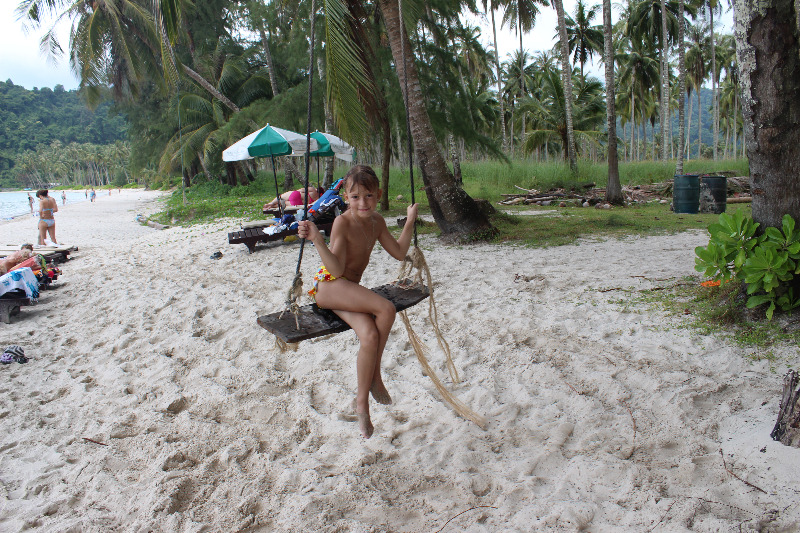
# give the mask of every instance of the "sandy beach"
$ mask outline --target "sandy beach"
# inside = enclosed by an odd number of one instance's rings
[[[161,231],[136,223],[135,216],[160,210],[159,192],[128,191],[65,207],[56,214],[58,241],[78,246],[55,287],[0,328],[0,347],[20,344],[31,361],[0,366],[0,530],[62,532],[309,532],[484,532],[523,531],[662,532],[800,531],[800,451],[771,441],[785,370],[800,363],[797,346],[774,347],[772,360],[755,360],[752,349],[687,328],[681,317],[670,317],[629,300],[636,291],[661,286],[694,274],[694,247],[708,243],[705,232],[597,241],[546,249],[493,245],[445,246],[426,236],[419,241],[432,272],[440,323],[463,382],[452,384],[422,304],[408,312],[415,329],[431,349],[430,361],[452,393],[488,420],[485,430],[461,418],[443,401],[417,361],[400,320],[396,322],[384,356],[384,380],[395,401],[392,406],[371,405],[375,434],[369,441],[361,438],[350,404],[355,392],[356,335],[349,332],[301,343],[296,352],[279,352],[271,335],[256,325],[256,316],[281,310],[296,267],[299,244],[262,245],[255,253],[226,241],[238,220]],[[400,265],[377,247],[362,282],[369,287],[393,281]],[[36,241],[36,218],[24,217],[0,224],[0,242]],[[312,247],[306,247],[302,268],[307,288],[320,260]]]

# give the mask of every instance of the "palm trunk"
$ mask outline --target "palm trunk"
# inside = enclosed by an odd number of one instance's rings
[[[689,94],[688,103],[687,118],[686,133],[685,146],[684,146],[686,161],[690,161],[690,135],[691,129],[692,107],[692,100]]]
[[[701,91],[702,87],[699,87],[697,91],[698,107],[698,144],[697,157],[698,161],[701,157],[702,139],[702,112],[701,95]]]
[[[487,217],[482,213],[473,199],[456,184],[437,143],[425,104],[418,74],[408,38],[403,30],[398,4],[392,0],[378,0],[385,25],[402,92],[408,103],[407,118],[411,130],[417,162],[421,171],[430,208],[435,221],[445,235],[473,236],[491,233],[493,229]]]
[[[713,159],[717,161],[717,148],[719,133],[719,119],[718,92],[718,78],[716,66],[716,56],[714,30],[714,25],[713,10],[709,5],[710,17],[710,31],[711,41],[712,63],[712,83],[713,135]]]
[[[679,25],[678,29],[679,63],[679,101],[678,105],[679,123],[678,148],[677,155],[676,174],[683,174],[684,152],[684,145],[686,134],[685,126],[686,118],[685,112],[686,76],[685,53],[685,46],[684,41],[685,37],[684,12],[685,7],[684,0],[679,0]]]
[[[498,98],[500,106],[503,146],[504,151],[508,149],[508,143],[506,131],[504,98],[503,100],[502,89],[501,71],[499,59],[499,54],[497,45],[496,28],[494,14],[494,9],[491,9],[491,16],[495,53],[495,57],[497,72],[497,82]]]
[[[558,19],[558,27],[560,39],[561,51],[562,75],[562,80],[564,87],[565,111],[568,143],[567,150],[570,168],[573,173],[577,171],[577,162],[575,150],[575,143],[573,125],[572,107],[573,103],[571,72],[569,60],[569,48],[565,22],[565,18],[562,0],[554,0]]]
[[[794,0],[766,0],[762,3],[753,3],[746,0],[734,0],[734,33],[736,37],[737,63],[739,68],[745,141],[750,168],[753,219],[761,224],[760,232],[769,227],[781,227],[783,215],[788,214],[796,220],[800,219],[800,182],[797,177],[800,173],[800,125],[797,120],[797,96],[800,92],[800,35]]]
[[[661,12],[661,45],[660,58],[661,62],[660,69],[661,84],[660,107],[660,111],[659,115],[661,136],[661,158],[664,162],[668,159],[667,142],[668,105],[669,93],[669,82],[667,58],[669,50],[669,46],[667,36],[667,31],[666,0],[660,0]]]
[[[619,177],[617,147],[616,124],[615,93],[614,68],[611,17],[611,0],[603,0],[603,20],[605,68],[607,115],[608,143],[608,178],[605,198],[608,203],[623,204],[623,199]]]
[[[259,28],[260,35],[265,56],[265,61],[273,94],[274,97],[279,94],[279,90],[273,64],[273,60],[264,28],[262,22]]]
[[[214,97],[221,101],[224,105],[233,111],[238,113],[241,110],[234,103],[220,92],[199,74],[187,66],[186,65],[182,65],[184,72],[189,76]]]

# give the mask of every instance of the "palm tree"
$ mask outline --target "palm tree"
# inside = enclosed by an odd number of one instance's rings
[[[708,75],[708,45],[707,26],[703,24],[696,24],[689,27],[689,48],[686,53],[686,65],[688,78],[694,87],[697,94],[698,118],[698,142],[697,157],[700,158],[702,143],[702,113],[701,96],[702,86]]]
[[[472,198],[458,186],[443,157],[432,128],[422,91],[418,73],[398,4],[393,0],[379,0],[378,4],[380,8],[400,82],[401,89],[408,104],[407,117],[414,141],[414,146],[432,213],[438,225],[444,234],[454,236],[460,235],[465,236],[484,234],[493,230],[486,216],[480,210]]]
[[[632,160],[634,152],[638,152],[638,158],[641,159],[641,152],[637,148],[634,138],[636,126],[636,112],[638,108],[640,118],[644,123],[647,97],[651,93],[651,88],[656,86],[659,79],[659,69],[651,51],[643,41],[633,41],[626,43],[630,48],[622,52],[617,57],[620,66],[619,79],[620,87],[624,87],[630,96],[630,104],[628,108],[630,112],[630,122],[632,126],[631,137]]]
[[[38,26],[47,13],[55,14],[56,18],[51,29],[43,37],[43,44],[54,54],[63,52],[55,31],[57,24],[64,19],[73,21],[69,55],[72,69],[79,75],[81,88],[90,103],[98,103],[103,89],[111,85],[113,95],[119,99],[138,94],[140,85],[145,82],[155,82],[164,88],[177,80],[176,65],[185,74],[236,113],[240,109],[198,73],[188,66],[179,62],[168,39],[177,37],[175,28],[180,17],[179,0],[157,0],[154,11],[134,0],[105,0],[101,2],[86,2],[82,0],[22,0],[16,11],[30,24]]]
[[[605,200],[613,204],[622,204],[624,200],[622,194],[619,176],[617,146],[615,96],[614,61],[614,49],[611,19],[611,0],[603,0],[602,8],[603,20],[603,35],[604,49],[603,53],[605,68],[606,100],[606,110],[608,158],[608,175]]]
[[[488,11],[491,15],[491,19],[493,35],[494,51],[494,56],[496,71],[497,97],[499,102],[502,131],[503,150],[508,148],[506,131],[505,116],[504,101],[502,97],[502,85],[501,68],[498,49],[496,26],[494,12],[505,4],[504,0],[499,1],[491,0],[483,0],[483,5],[484,11]]]
[[[565,15],[563,7],[562,0],[553,0],[557,14],[560,39],[562,80],[564,89],[565,99],[565,112],[567,135],[567,151],[570,169],[573,173],[577,172],[577,160],[575,150],[575,142],[573,126],[573,111],[572,107],[573,103],[571,71],[569,60],[569,48],[566,28]]]
[[[548,6],[547,0],[506,0],[506,8],[503,20],[503,24],[508,24],[511,29],[517,31],[519,38],[519,59],[520,87],[522,95],[526,93],[526,87],[524,73],[525,67],[524,60],[526,57],[523,47],[523,33],[531,31],[535,24],[536,17],[539,13],[539,9],[537,4]],[[524,133],[525,127],[525,116],[523,113],[522,120],[522,130]]]
[[[580,63],[581,76],[584,76],[584,68],[587,61],[591,60],[595,52],[602,53],[603,49],[603,32],[600,27],[592,24],[600,9],[600,5],[593,6],[587,10],[583,0],[578,0],[575,11],[574,19],[568,15],[565,17],[570,53],[573,53],[573,60]],[[558,32],[555,37],[558,38]]]
[[[722,6],[719,0],[706,0],[706,6],[708,7],[710,36],[711,58],[712,90],[713,124],[713,160],[717,161],[717,149],[719,134],[719,113],[718,90],[719,79],[716,62],[716,51],[714,25],[714,12],[722,13]]]
[[[530,153],[548,144],[561,145],[563,160],[568,161],[568,150],[565,149],[569,142],[566,116],[568,107],[560,72],[555,69],[542,73],[541,91],[538,97],[526,99],[521,108],[532,116],[532,129],[527,133],[524,145],[525,152]],[[600,136],[599,128],[604,118],[603,89],[602,84],[594,78],[580,76],[575,79],[574,124],[574,135],[584,141],[596,144]]]
[[[676,170],[675,174],[683,175],[684,151],[684,145],[686,133],[685,124],[685,105],[686,83],[686,75],[687,77],[685,54],[685,27],[687,22],[682,15],[678,29],[678,69],[679,73],[678,102],[679,124],[679,131]],[[679,13],[683,14],[685,10],[685,0],[679,0]]]

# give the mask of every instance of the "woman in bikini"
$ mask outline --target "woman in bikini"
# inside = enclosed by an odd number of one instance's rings
[[[36,195],[39,200],[39,225],[38,223],[39,234],[38,245],[44,245],[48,232],[52,242],[57,244],[55,233],[55,226],[54,213],[58,211],[57,202],[54,198],[48,196],[48,190],[43,189],[36,192]]]

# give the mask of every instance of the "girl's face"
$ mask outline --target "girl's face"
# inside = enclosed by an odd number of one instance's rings
[[[355,216],[362,217],[369,217],[376,209],[379,197],[381,193],[380,189],[375,191],[371,191],[360,185],[355,185],[346,191],[346,199],[350,210],[352,210]]]

